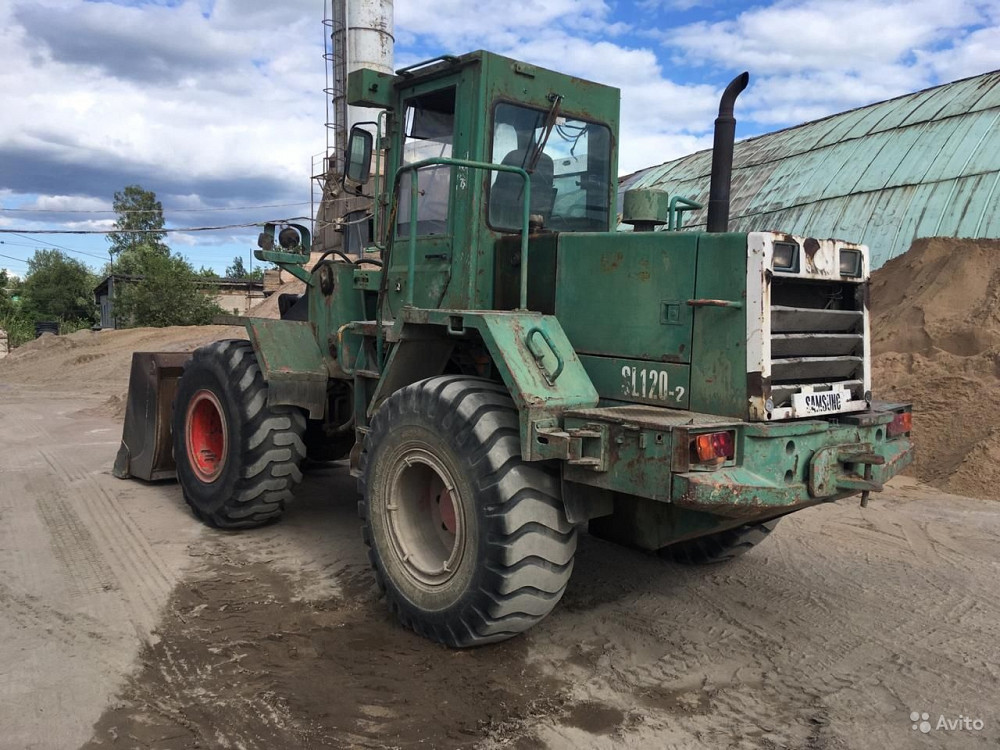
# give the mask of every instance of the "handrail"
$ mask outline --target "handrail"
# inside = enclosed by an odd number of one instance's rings
[[[407,273],[406,305],[412,307],[415,279],[418,201],[419,197],[418,179],[418,170],[430,166],[453,166],[512,173],[520,176],[524,182],[523,207],[521,243],[520,296],[519,311],[527,310],[528,260],[528,240],[530,221],[530,178],[526,170],[515,166],[441,157],[435,157],[400,167],[397,171],[397,176],[407,172],[413,172],[411,183],[409,235],[409,251]],[[388,227],[388,231],[394,231],[395,227]]]
[[[679,196],[673,196],[669,203],[668,230],[680,230],[683,219],[683,211],[698,210],[703,209],[703,205],[695,201]],[[678,209],[678,204],[682,205]]]
[[[456,62],[459,58],[453,55],[444,54],[439,56],[410,65],[396,70],[396,74],[401,76],[408,77],[413,75],[413,71],[430,65],[437,62],[445,62],[452,63]]]

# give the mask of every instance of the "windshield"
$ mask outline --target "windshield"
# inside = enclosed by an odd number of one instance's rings
[[[558,231],[607,231],[609,227],[610,130],[605,126],[559,115],[540,155],[535,159],[539,142],[544,138],[548,112],[501,102],[495,109],[491,161],[528,169],[534,159],[535,165],[531,175],[531,214],[540,217],[545,228]],[[489,222],[493,228],[517,231],[522,227],[522,203],[523,181],[519,175],[508,173],[492,173]]]

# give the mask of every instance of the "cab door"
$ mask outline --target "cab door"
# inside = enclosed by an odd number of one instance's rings
[[[456,242],[464,232],[456,232],[454,217],[456,212],[455,183],[458,176],[455,166],[439,165],[402,173],[398,182],[395,234],[388,273],[388,290],[390,306],[395,316],[408,299],[407,276],[411,231],[414,222],[416,230],[415,279],[412,300],[416,308],[437,308],[442,305],[451,282]],[[414,86],[403,92],[397,140],[400,167],[433,158],[465,158],[465,114],[462,110],[461,82],[456,75]],[[411,215],[411,189],[414,178],[417,182],[418,196],[415,216]]]

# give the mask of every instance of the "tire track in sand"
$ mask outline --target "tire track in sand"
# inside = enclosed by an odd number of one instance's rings
[[[93,543],[100,556],[109,558],[110,566],[135,615],[134,623],[147,634],[154,626],[161,606],[167,599],[174,583],[170,567],[161,559],[139,527],[110,491],[105,488],[95,476],[73,458],[51,449],[42,449],[41,453],[57,478],[75,494],[72,507],[92,534]]]

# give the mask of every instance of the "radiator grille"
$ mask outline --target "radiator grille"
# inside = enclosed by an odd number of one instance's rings
[[[854,401],[864,399],[864,313],[856,284],[823,282],[801,279],[775,279],[772,289],[770,318],[771,396],[775,408],[790,407],[793,394],[806,390],[821,391],[837,386],[849,388]]]

